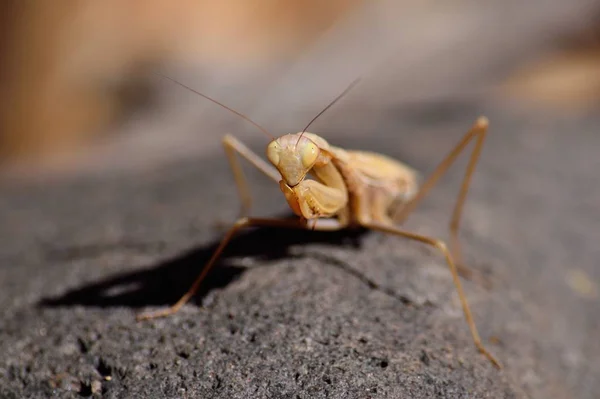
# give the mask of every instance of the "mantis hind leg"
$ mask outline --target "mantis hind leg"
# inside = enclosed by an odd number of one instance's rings
[[[454,208],[449,226],[450,232],[450,250],[455,260],[460,274],[467,278],[473,278],[473,271],[464,265],[458,231],[460,223],[465,200],[467,195],[472,176],[477,164],[488,129],[489,123],[488,119],[480,116],[472,127],[452,150],[436,168],[425,182],[417,193],[409,203],[397,209],[392,216],[392,220],[397,223],[405,220],[418,204],[428,193],[431,189],[444,174],[471,141],[476,137],[476,142],[471,154],[462,182],[460,191],[457,198]]]
[[[249,215],[252,203],[252,197],[242,168],[239,161],[238,155],[245,159],[249,162],[269,178],[278,183],[281,177],[278,171],[240,141],[231,135],[225,135],[222,142],[234,178],[241,204],[241,206],[238,218],[242,218]],[[219,230],[225,230],[230,224],[222,221],[217,221],[214,226]]]
[[[492,364],[498,368],[502,367],[500,363],[485,347],[482,342],[472,316],[471,311],[458,274],[458,270],[450,252],[444,242],[440,240],[406,231],[401,230],[392,225],[379,224],[375,223],[364,223],[363,227],[374,230],[380,231],[385,233],[403,237],[426,244],[435,248],[442,253],[449,267],[462,307],[464,315],[472,336],[474,343],[477,348]]]
[[[222,142],[233,174],[240,198],[242,204],[241,217],[248,215],[250,210],[252,201],[250,192],[242,169],[238,159],[236,153],[247,160],[259,170],[277,183],[280,181],[280,175],[276,169],[265,161],[240,141],[231,135],[225,135]]]

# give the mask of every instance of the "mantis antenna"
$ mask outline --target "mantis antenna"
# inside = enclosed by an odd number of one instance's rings
[[[206,95],[174,79],[156,72],[154,72],[158,75],[173,82],[174,83],[212,102],[218,105],[239,116],[250,123],[256,127],[272,139],[275,137],[264,128],[245,115],[229,107]]]
[[[345,90],[332,101],[312,119],[306,126],[302,131],[300,136],[297,141],[296,145],[298,144],[302,136],[314,121],[315,121],[326,111],[336,103],[350,91],[361,79],[361,77],[359,77],[354,80]]]

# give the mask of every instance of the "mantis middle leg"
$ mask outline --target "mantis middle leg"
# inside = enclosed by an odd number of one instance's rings
[[[169,316],[175,313],[196,294],[201,284],[214,266],[217,260],[227,245],[235,235],[239,231],[244,228],[255,227],[275,227],[286,228],[307,229],[325,231],[334,231],[346,227],[334,219],[316,219],[310,228],[305,220],[295,219],[261,218],[251,218],[243,217],[236,221],[226,234],[208,262],[193,283],[190,289],[173,305],[165,309],[154,312],[149,312],[140,314],[135,318],[139,321]]]
[[[479,351],[483,354],[498,368],[502,367],[498,360],[486,349],[482,342],[472,316],[471,311],[458,274],[458,270],[450,252],[443,241],[433,238],[402,230],[392,225],[372,223],[363,223],[363,227],[374,230],[380,231],[389,234],[400,236],[426,244],[435,248],[442,253],[450,269],[455,286],[458,293],[462,308],[474,342]]]

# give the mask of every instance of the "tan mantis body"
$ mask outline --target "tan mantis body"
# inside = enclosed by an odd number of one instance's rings
[[[392,225],[392,215],[397,207],[413,197],[417,190],[417,175],[412,169],[397,161],[379,154],[360,151],[349,151],[329,145],[323,138],[311,133],[298,133],[283,136],[272,142],[267,149],[268,158],[280,172],[283,179],[279,183],[289,205],[297,215],[307,220],[335,217],[340,227],[363,225],[374,222]],[[305,178],[307,171],[315,180]],[[227,140],[230,144],[233,140],[228,136]]]
[[[319,230],[335,230],[358,226],[415,240],[436,248],[444,257],[449,267],[476,347],[497,367],[502,366],[483,345],[472,317],[459,277],[459,272],[455,259],[461,259],[457,232],[463,205],[469,185],[487,130],[488,120],[482,116],[419,189],[415,171],[397,160],[376,153],[346,150],[330,145],[318,135],[304,132],[285,135],[271,141],[267,147],[268,163],[232,136],[225,136],[223,142],[236,182],[242,202],[242,216],[229,230],[209,261],[186,294],[171,307],[157,312],[139,315],[138,320],[167,316],[176,312],[193,296],[223,250],[236,232],[245,227],[256,226],[271,226]],[[441,240],[398,229],[396,225],[405,219],[473,138],[477,138],[454,210],[450,226],[451,236],[451,251]],[[299,216],[298,220],[247,217],[250,208],[251,198],[236,153],[245,158],[265,174],[279,184],[288,204],[295,214]]]

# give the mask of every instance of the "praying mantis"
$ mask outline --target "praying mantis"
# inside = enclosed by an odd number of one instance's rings
[[[326,107],[299,133],[288,134],[275,138],[269,132],[246,116],[195,90],[175,80],[165,76],[169,80],[234,113],[252,124],[271,138],[266,150],[267,162],[231,135],[226,135],[222,140],[233,174],[242,206],[241,216],[229,229],[210,259],[187,292],[171,307],[157,311],[139,314],[137,320],[145,320],[172,315],[193,297],[225,248],[236,233],[245,228],[258,226],[330,231],[360,227],[417,241],[436,249],[444,258],[450,270],[473,341],[477,349],[497,368],[502,367],[499,361],[484,346],[477,329],[459,277],[459,271],[469,275],[469,269],[462,265],[458,233],[463,207],[469,187],[488,130],[489,120],[483,116],[479,117],[468,131],[419,188],[417,172],[402,162],[378,153],[354,150],[346,150],[332,145],[317,134],[306,132],[312,123],[346,94],[361,78],[354,81]],[[426,195],[473,139],[475,144],[470,156],[454,208],[450,224],[450,245],[439,239],[403,230],[398,227]],[[268,177],[278,184],[287,203],[298,219],[258,218],[248,216],[252,200],[237,155],[246,159]]]

